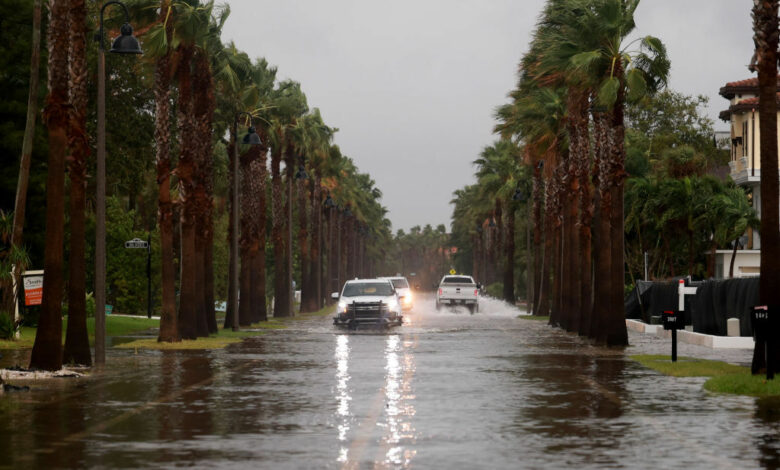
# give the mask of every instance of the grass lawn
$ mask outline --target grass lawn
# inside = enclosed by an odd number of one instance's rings
[[[115,315],[108,315],[106,318],[106,336],[118,336],[136,333],[159,327],[159,319],[138,318]],[[34,327],[22,327],[20,331],[20,339],[8,341],[6,340],[0,340],[0,349],[19,349],[32,348],[33,346],[37,329]],[[87,325],[90,344],[94,344],[94,331],[95,327],[94,318],[87,318]],[[64,343],[67,325],[67,319],[64,317],[62,335]]]
[[[543,321],[549,321],[549,316],[526,315],[518,315],[517,318],[524,319],[524,320]]]
[[[326,316],[330,314],[335,310],[335,306],[327,306],[317,312],[302,314],[289,318],[273,318],[267,321],[256,323],[235,332],[229,329],[222,329],[224,316],[218,322],[220,328],[218,332],[205,338],[200,338],[193,340],[186,340],[176,343],[160,343],[155,339],[140,339],[114,346],[118,348],[137,349],[179,350],[220,349],[230,344],[239,342],[246,338],[264,334],[269,330],[284,329],[286,323],[313,317]]]
[[[711,377],[704,383],[704,389],[716,393],[723,393],[761,397],[780,396],[780,377],[767,382],[765,375],[751,375],[749,368],[730,364],[723,362],[680,357],[676,363],[672,363],[669,356],[663,355],[636,355],[630,357],[645,366],[667,375],[678,377]]]

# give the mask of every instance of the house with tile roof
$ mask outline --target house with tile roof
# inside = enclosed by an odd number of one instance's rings
[[[731,178],[740,186],[746,189],[749,198],[760,219],[761,211],[760,184],[761,180],[760,135],[758,105],[758,78],[752,78],[728,83],[718,91],[720,95],[729,100],[729,108],[719,114],[720,119],[730,123],[731,156],[729,164]],[[741,237],[734,268],[734,277],[757,276],[760,271],[760,239],[758,231],[749,229],[745,236]],[[716,277],[723,278],[728,276],[732,250],[718,250],[716,261]],[[780,92],[780,74],[778,80],[778,92]],[[780,93],[778,93],[778,103],[780,103]]]

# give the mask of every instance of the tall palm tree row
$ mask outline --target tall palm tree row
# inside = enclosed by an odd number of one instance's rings
[[[275,316],[291,316],[292,292],[288,277],[292,275],[302,288],[302,311],[315,311],[323,305],[327,294],[350,275],[374,275],[391,231],[376,183],[331,143],[335,129],[326,125],[318,109],[310,109],[300,84],[291,80],[277,81],[276,70],[263,59],[252,61],[232,44],[223,44],[219,36],[230,9],[215,6],[213,1],[181,0],[147,0],[133,3],[130,11],[145,53],[133,70],[147,77],[154,92],[154,139],[162,279],[161,325],[158,341],[172,342],[209,335],[217,330],[215,307],[214,244],[226,242],[214,238],[215,219],[225,206],[215,202],[215,165],[225,148],[231,159],[237,148],[242,172],[235,183],[241,187],[240,200],[228,203],[240,205],[240,253],[230,253],[241,265],[239,277],[229,281],[242,287],[239,304],[228,308],[239,312],[241,326],[265,320],[273,303]],[[49,91],[44,116],[49,134],[46,272],[44,303],[30,366],[55,370],[63,364],[61,309],[66,277],[63,271],[65,168],[67,162],[70,178],[70,272],[67,277],[69,314],[64,357],[70,362],[91,363],[86,331],[85,284],[86,159],[90,152],[87,130],[86,46],[87,24],[85,0],[54,0],[49,3],[50,20],[47,34]],[[245,146],[241,129],[249,120],[236,121],[240,113],[249,114],[263,145]],[[298,242],[289,243],[285,234],[294,228],[292,214],[297,212]],[[294,183],[299,166],[310,178]],[[343,233],[345,242],[334,249],[333,239]],[[336,272],[336,285],[328,286],[329,272]],[[272,278],[273,291],[266,293],[266,275]],[[272,259],[265,258],[267,248],[275,253]]]
[[[625,282],[623,192],[625,177],[624,123],[623,110],[626,103],[655,92],[665,85],[669,64],[662,41],[648,35],[630,44],[625,41],[634,28],[634,14],[639,0],[548,0],[539,19],[528,53],[522,58],[517,88],[510,95],[511,102],[498,108],[496,132],[516,146],[514,175],[522,173],[532,181],[526,190],[517,189],[518,196],[533,199],[529,222],[533,227],[534,259],[526,269],[531,271],[533,302],[529,307],[536,314],[550,314],[550,323],[608,345],[627,345],[623,308],[623,286]],[[499,173],[481,160],[477,187],[495,199],[500,191],[493,183]],[[496,242],[481,235],[498,223],[481,224],[477,218],[480,252]],[[510,253],[511,247],[504,235],[504,250]],[[503,207],[495,203],[491,217]],[[509,272],[505,272],[505,281],[510,280]],[[486,281],[491,281],[489,266]]]

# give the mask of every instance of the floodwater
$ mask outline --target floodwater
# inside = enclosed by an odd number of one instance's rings
[[[780,402],[711,394],[702,390],[704,379],[664,377],[628,359],[629,353],[666,352],[668,343],[632,333],[632,347],[622,350],[596,348],[575,336],[552,329],[543,322],[518,319],[519,310],[495,301],[484,301],[478,314],[470,315],[464,311],[435,311],[432,298],[420,298],[406,325],[387,332],[334,330],[329,318],[308,319],[219,351],[171,352],[109,350],[107,370],[83,379],[60,379],[38,384],[29,392],[0,396],[0,468],[167,468],[185,466],[214,469],[223,468],[469,468],[780,468]],[[734,362],[749,361],[750,351],[719,352],[682,344],[680,354],[715,355]],[[25,358],[6,353],[1,366]]]

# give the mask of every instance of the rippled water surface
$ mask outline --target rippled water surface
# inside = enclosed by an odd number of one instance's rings
[[[372,331],[347,332],[334,329],[329,318],[309,319],[217,352],[154,352],[109,350],[109,370],[85,379],[54,380],[35,386],[31,392],[0,396],[0,466],[15,468],[155,467],[254,468],[771,468],[780,467],[780,402],[714,395],[701,390],[704,379],[668,378],[646,369],[626,357],[636,353],[668,353],[668,343],[650,337],[631,334],[632,346],[625,350],[602,349],[536,321],[516,319],[521,312],[495,301],[483,301],[481,312],[470,316],[466,311],[434,311],[431,299],[421,298],[405,325],[388,333]],[[681,344],[680,354],[717,358],[739,363],[750,362],[750,351],[716,351]],[[0,366],[27,361],[21,353],[5,354]]]

